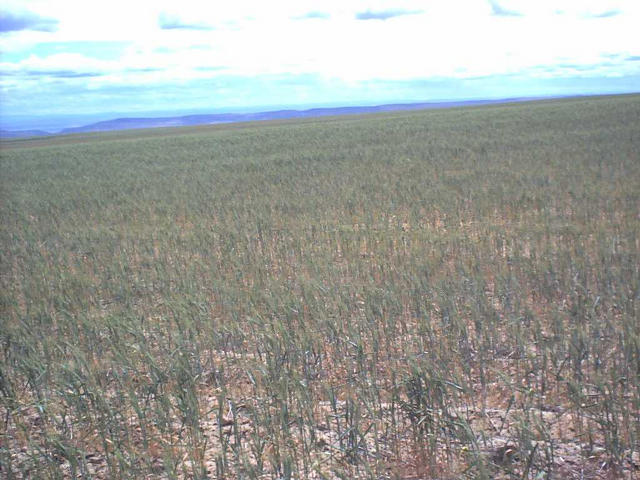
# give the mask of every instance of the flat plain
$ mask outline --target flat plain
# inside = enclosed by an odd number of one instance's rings
[[[638,478],[640,465],[640,95],[628,95],[372,115],[69,136],[4,142],[0,146],[1,283],[0,354],[0,476],[7,478],[234,478],[255,479]]]

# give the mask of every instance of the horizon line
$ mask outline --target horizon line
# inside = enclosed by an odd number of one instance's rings
[[[260,110],[268,106],[243,107],[229,108],[212,109],[211,113],[206,113],[205,109],[200,113],[188,113],[195,110],[175,110],[175,115],[160,114],[156,116],[147,111],[150,115],[144,116],[135,116],[135,112],[131,112],[132,117],[123,112],[120,117],[115,111],[112,116],[90,123],[47,130],[46,127],[36,127],[16,129],[0,128],[0,138],[4,141],[15,139],[56,137],[81,133],[94,133],[181,127],[253,122],[265,122],[280,120],[364,114],[387,113],[395,111],[411,111],[430,110],[429,106],[443,109],[488,104],[497,104],[520,103],[559,99],[608,97],[640,94],[640,90],[636,92],[588,94],[499,97],[456,99],[446,99],[398,102],[375,104],[332,104],[328,103],[318,104],[272,106],[273,110]],[[82,130],[112,122],[141,121],[153,122],[176,121],[201,117],[221,117],[226,115],[239,117],[234,119],[185,124],[137,126],[88,130]],[[22,117],[45,119],[63,116],[76,117],[100,117],[109,113],[99,113],[56,115],[26,115]],[[292,115],[272,118],[241,118],[246,117],[288,113]],[[335,110],[380,109],[383,108],[388,110],[379,111],[331,112]],[[316,115],[301,116],[295,115],[316,112]],[[142,115],[146,112],[138,112]]]

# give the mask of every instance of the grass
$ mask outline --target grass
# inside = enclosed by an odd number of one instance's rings
[[[1,276],[0,383],[0,473],[8,478],[176,478],[317,479],[518,478],[634,478],[639,469],[640,407],[640,96],[621,96],[326,119],[70,137],[2,143],[0,154]]]

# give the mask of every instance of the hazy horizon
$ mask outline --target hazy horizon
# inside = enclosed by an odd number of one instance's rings
[[[541,97],[480,98],[468,99],[464,98],[452,99],[448,98],[428,100],[405,100],[391,101],[387,103],[371,103],[367,104],[354,102],[284,105],[258,105],[251,107],[230,107],[194,109],[156,110],[129,112],[121,112],[117,111],[80,114],[28,115],[0,116],[0,130],[9,131],[34,130],[40,130],[50,133],[57,133],[62,130],[110,120],[130,118],[153,118],[180,117],[194,115],[209,115],[222,114],[275,112],[285,110],[305,111],[315,109],[336,109],[346,107],[360,107],[364,108],[391,105],[408,105],[462,103],[504,101],[525,99],[526,100],[565,98],[567,96],[543,96]]]

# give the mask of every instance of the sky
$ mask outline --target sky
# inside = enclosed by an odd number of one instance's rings
[[[374,0],[272,1],[114,0],[3,0],[0,9],[0,120],[4,125],[14,118],[156,113],[155,114],[260,110],[267,108],[376,104],[425,101],[640,92],[640,0]]]

